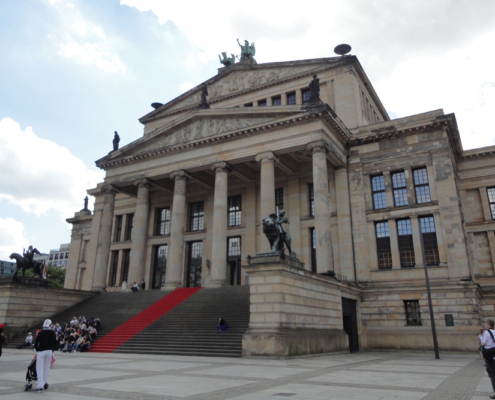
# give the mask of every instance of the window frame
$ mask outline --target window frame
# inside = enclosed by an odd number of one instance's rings
[[[275,190],[275,211],[278,216],[278,214],[279,212],[284,209],[284,198],[283,187],[280,188],[276,189]]]
[[[489,206],[491,214],[492,220],[495,220],[495,187],[487,187],[487,194]],[[492,193],[488,191],[493,191]]]
[[[266,107],[268,105],[267,100],[268,99],[261,99],[263,100],[258,100],[257,103],[259,107]]]
[[[309,216],[314,217],[315,215],[314,196],[314,184],[312,183],[308,183],[308,203],[309,211],[308,209],[309,215]]]
[[[423,239],[423,249],[424,249],[426,265],[431,266],[439,265],[440,261],[436,231],[434,216],[430,215],[418,217],[420,229],[420,233]],[[426,220],[428,220],[428,225],[426,224]]]
[[[280,96],[275,96],[273,97],[272,98],[272,106],[277,106],[282,105],[282,97]],[[276,104],[277,100],[279,104]]]
[[[132,214],[127,214],[127,220],[126,225],[125,236],[124,241],[128,241],[132,240],[133,232],[134,213],[130,213]]]
[[[155,236],[165,236],[170,234],[170,218],[171,214],[170,211],[170,207],[163,207],[161,208],[157,208],[157,216],[156,221]],[[167,211],[164,216],[163,215],[164,211]],[[163,220],[162,217],[164,217],[165,218]],[[168,214],[168,218],[167,220],[167,216]]]
[[[115,234],[114,241],[116,242],[120,242],[122,237],[123,217],[123,215],[117,215],[116,218],[115,225],[116,223],[115,230]]]
[[[419,300],[404,300],[405,313],[407,326],[422,326],[421,313],[420,305],[419,304]],[[412,317],[416,314],[416,318]]]
[[[396,171],[391,173],[392,185],[394,204],[395,207],[403,207],[409,205],[407,194],[407,182],[405,172],[404,170],[400,171]],[[400,178],[396,179],[394,178],[400,176]]]
[[[204,231],[204,201],[190,203],[189,208],[190,213],[189,222],[189,231],[191,232]],[[198,206],[198,211],[192,209]]]
[[[236,196],[231,196],[227,198],[227,227],[237,227],[242,225],[242,195],[234,195]]]
[[[308,87],[307,89],[302,89],[301,92],[302,104],[304,105],[308,105],[310,101],[311,95],[311,91]]]
[[[296,105],[297,103],[297,98],[295,90],[294,92],[290,92],[286,94],[287,104],[288,105]],[[293,98],[293,103],[292,101]]]
[[[385,179],[383,174],[376,174],[378,175],[374,175],[370,176],[371,187],[373,204],[373,209],[377,210],[387,208],[387,204],[385,190]],[[376,178],[381,178],[381,185],[375,185],[374,179]],[[375,190],[376,188],[380,187],[383,186],[383,189],[379,189]],[[379,202],[377,198],[376,195],[380,195],[379,200]],[[379,207],[382,203],[384,207]]]
[[[400,260],[400,264],[401,268],[414,268],[416,265],[412,232],[412,223],[410,218],[402,218],[396,220],[397,231],[398,239],[398,247]]]
[[[236,259],[241,258],[242,254],[242,237],[240,236],[234,236],[230,237],[227,237],[227,259]],[[235,241],[236,240],[238,240],[239,248],[239,254],[231,254],[230,250],[238,246],[231,246],[229,245]]]
[[[392,254],[390,240],[390,232],[388,220],[383,221],[375,221],[376,252],[377,250],[378,269],[392,269],[393,265],[392,258]],[[385,228],[386,223],[386,231],[380,229],[384,234],[379,236],[379,225],[383,224]]]
[[[421,204],[430,203],[431,201],[431,193],[429,185],[429,180],[427,168],[425,165],[424,167],[414,168],[412,171],[413,178],[414,190],[416,201],[417,204]],[[417,183],[416,176],[417,178],[416,172],[419,171],[423,171],[424,169],[424,173],[423,175],[426,179],[426,183]],[[426,191],[418,196],[418,189],[421,190],[422,188],[426,188],[427,190],[428,201],[420,201],[420,199],[426,195]]]

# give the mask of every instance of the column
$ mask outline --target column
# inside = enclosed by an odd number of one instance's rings
[[[168,250],[169,255],[167,263],[166,282],[164,290],[174,289],[182,286],[182,276],[184,241],[185,223],[186,199],[186,183],[189,178],[185,171],[176,171],[171,173],[170,178],[175,181],[174,193],[171,218],[170,242],[170,246]]]
[[[274,165],[278,160],[272,152],[265,152],[257,155],[255,160],[261,163],[261,180],[260,185],[261,217],[262,219],[275,212],[275,184]],[[263,239],[261,247],[261,253],[268,253],[271,251],[268,239]]]
[[[215,171],[214,207],[213,216],[213,238],[212,249],[211,280],[210,287],[218,287],[227,284],[227,200],[228,174],[232,169],[228,163],[224,162],[219,162],[212,165],[211,169]]]
[[[145,259],[148,233],[149,207],[149,188],[153,185],[146,179],[140,179],[133,184],[138,187],[136,206],[133,222],[133,234],[131,247],[128,283],[128,287],[130,288],[134,282],[140,284],[144,276]]]
[[[94,273],[93,278],[92,290],[99,291],[103,291],[106,286],[106,281],[110,250],[113,217],[116,191],[112,185],[102,187],[102,191],[105,195],[99,229]]]
[[[392,258],[392,268],[401,268],[400,258],[400,254],[398,242],[398,234],[396,220],[394,219],[389,219],[388,221],[390,238],[390,242]],[[376,237],[376,232],[375,235]]]
[[[326,144],[322,141],[308,144],[308,149],[312,151],[313,167],[313,182],[314,198],[315,214],[314,218],[315,222],[316,251],[317,269],[318,273],[334,272],[333,257],[331,222],[331,211],[329,195],[328,175],[326,153]]]
[[[298,176],[293,176],[289,178],[288,185],[288,201],[289,199],[288,209],[289,231],[291,238],[291,243],[292,251],[296,253],[296,257],[300,258],[301,254],[301,220],[300,216],[301,212],[300,207],[300,182]]]
[[[346,167],[342,167],[335,170],[336,199],[338,232],[338,237],[341,273],[347,276],[350,282],[355,280],[352,243],[351,220],[349,198],[350,194],[348,188],[348,175]]]
[[[424,268],[423,261],[423,250],[421,247],[421,232],[419,224],[418,216],[410,216],[412,232],[414,250],[415,260],[415,268]]]

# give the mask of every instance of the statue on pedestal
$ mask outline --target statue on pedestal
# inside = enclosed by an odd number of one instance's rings
[[[207,96],[209,95],[207,86],[204,84],[202,89],[201,96],[200,104],[196,107],[199,109],[210,109],[210,107],[207,101]]]
[[[238,58],[240,62],[249,61],[253,64],[257,64],[256,59],[255,61],[254,57],[256,53],[255,45],[254,41],[251,46],[247,40],[244,41],[244,46],[240,44],[239,39],[237,39],[237,41],[241,49],[241,54]]]
[[[272,253],[277,253],[283,255],[285,248],[287,248],[290,256],[296,255],[292,252],[291,245],[291,239],[290,235],[286,232],[282,225],[284,223],[288,223],[288,221],[285,217],[285,210],[279,210],[278,215],[274,213],[264,218],[262,222],[263,232],[266,236],[270,243]]]
[[[13,275],[14,281],[17,277],[20,270],[22,270],[22,275],[25,276],[25,269],[33,269],[33,272],[39,276],[39,279],[42,279],[43,271],[43,264],[37,261],[33,261],[34,254],[41,254],[37,249],[30,245],[28,249],[25,253],[23,250],[23,256],[17,253],[12,253],[8,258],[16,260],[16,269]]]
[[[119,146],[120,138],[116,130],[114,133],[113,145],[113,149],[114,151],[118,150]]]
[[[313,74],[313,79],[309,85],[310,93],[309,105],[310,104],[318,104],[321,102],[320,97],[320,88],[319,79],[316,74],[314,76]]]

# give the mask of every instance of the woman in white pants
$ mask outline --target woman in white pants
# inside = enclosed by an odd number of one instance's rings
[[[37,361],[36,365],[37,377],[37,387],[34,391],[41,394],[46,383],[46,388],[48,388],[47,381],[50,368],[50,364],[53,352],[56,346],[56,335],[52,328],[52,322],[50,319],[46,319],[43,324],[43,329],[37,336],[34,347],[37,352]]]

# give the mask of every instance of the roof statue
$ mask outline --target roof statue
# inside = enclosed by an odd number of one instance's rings
[[[206,84],[204,84],[202,89],[201,96],[200,104],[196,107],[199,109],[209,109],[210,107],[207,101],[208,91]]]
[[[117,132],[117,131],[114,132],[113,147],[113,151],[118,150],[119,146],[120,138]]]
[[[236,40],[241,48],[241,55],[236,58],[238,58],[240,62],[248,61],[252,64],[257,64],[256,60],[254,58],[256,51],[254,42],[250,45],[248,41],[246,39],[244,42],[244,46],[240,44],[239,39]]]
[[[315,73],[313,76],[313,80],[309,83],[310,95],[309,104],[313,104],[312,105],[321,103],[320,96],[320,90],[319,79]]]
[[[235,63],[235,54],[234,56],[231,52],[231,57],[227,57],[227,53],[225,52],[221,52],[221,53],[223,57],[222,59],[219,54],[219,57],[220,63],[224,65],[226,67],[231,65]]]

